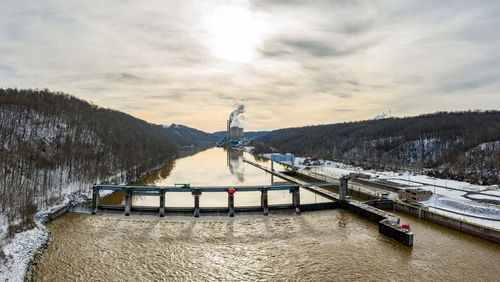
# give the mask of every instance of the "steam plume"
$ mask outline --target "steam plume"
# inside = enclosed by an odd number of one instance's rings
[[[232,127],[238,127],[243,128],[244,126],[245,120],[245,116],[242,114],[246,111],[245,110],[244,104],[239,104],[237,108],[232,112],[231,113],[229,117],[230,125]]]
[[[233,121],[233,118],[238,115],[244,113],[245,109],[244,110],[244,106],[243,104],[239,104],[237,108],[233,111],[231,113],[228,120]]]

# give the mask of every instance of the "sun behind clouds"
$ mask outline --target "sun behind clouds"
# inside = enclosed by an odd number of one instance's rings
[[[222,60],[239,63],[245,63],[251,61],[255,56],[255,50],[261,42],[263,37],[264,23],[257,18],[255,14],[244,6],[221,6],[209,10],[201,20],[202,28],[206,30],[206,34],[204,42],[212,56]]]

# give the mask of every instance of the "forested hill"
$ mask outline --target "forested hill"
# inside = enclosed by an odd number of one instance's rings
[[[197,145],[208,146],[213,146],[220,139],[211,134],[192,128],[182,125],[176,124],[172,124],[168,126],[163,127],[172,134],[175,142],[181,146]]]
[[[466,179],[477,183],[490,184],[499,183],[500,174],[500,111],[470,111],[466,112],[441,112],[405,118],[389,118],[378,120],[373,120],[283,129],[272,131],[254,142],[258,151],[264,151],[271,146],[281,152],[288,152],[300,155],[336,160],[369,168],[398,170],[399,169],[417,169],[428,168],[428,173],[443,177],[448,177],[461,180]]]
[[[199,141],[195,137],[185,138],[159,125],[154,125],[121,112],[100,107],[66,94],[34,90],[0,89],[0,213],[8,217],[10,223],[17,222],[24,227],[36,211],[62,201],[65,196],[74,193],[88,193],[92,183],[112,182],[117,183],[129,183],[176,156],[178,146],[189,144],[206,144],[206,140]]]

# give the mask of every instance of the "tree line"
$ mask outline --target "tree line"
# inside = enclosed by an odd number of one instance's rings
[[[121,112],[100,107],[64,93],[45,90],[13,89],[0,89],[0,212],[6,216],[14,231],[29,227],[33,222],[33,216],[39,210],[57,204],[69,195],[90,193],[92,183],[129,183],[138,179],[147,173],[176,157],[178,143],[196,143],[196,138],[192,136],[187,141],[162,126],[149,123]],[[207,145],[207,140],[203,140],[199,142]]]
[[[415,170],[424,171],[433,176],[469,181],[482,184],[495,184],[500,182],[500,111],[463,111],[459,112],[440,112],[412,117],[372,120],[282,129],[273,131],[253,142],[257,152],[269,152],[271,147],[280,152],[288,152],[305,156],[335,160],[369,169],[406,170]]]

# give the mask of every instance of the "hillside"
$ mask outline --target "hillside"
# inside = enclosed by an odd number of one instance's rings
[[[0,222],[0,226],[10,226],[10,233],[26,228],[33,224],[33,217],[36,212],[67,200],[69,195],[88,194],[93,183],[111,182],[116,183],[129,183],[136,180],[152,170],[176,157],[178,146],[189,144],[208,146],[211,141],[210,134],[177,125],[175,130],[166,129],[162,126],[149,123],[118,111],[102,108],[64,93],[56,93],[45,90],[32,90],[0,89],[0,177],[0,218],[8,222]]]
[[[200,145],[207,146],[211,146],[215,145],[219,138],[211,134],[189,127],[182,125],[172,124],[168,126],[164,126],[165,129],[171,133],[174,142],[181,146]]]
[[[270,146],[281,152],[289,152],[299,155],[336,160],[366,168],[397,170],[402,169],[421,170],[426,169],[428,173],[436,176],[461,180],[466,179],[475,183],[488,184],[499,183],[500,173],[500,111],[469,111],[467,112],[442,112],[404,118],[387,118],[383,119],[283,129],[273,131],[254,141],[257,151],[269,151]]]

